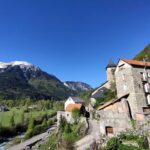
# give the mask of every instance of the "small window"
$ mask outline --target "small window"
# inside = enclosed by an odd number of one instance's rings
[[[66,115],[69,116],[69,114]]]
[[[106,129],[106,135],[111,134],[115,133],[113,131],[113,127],[107,126]]]
[[[147,102],[149,106],[150,104],[150,94],[148,94],[147,97]]]
[[[150,91],[150,87],[149,83],[145,83],[147,84],[144,84],[144,88],[146,93],[149,93]]]
[[[144,107],[143,110],[144,113],[150,113],[150,107]]]
[[[123,85],[123,89],[126,91],[127,90],[127,86],[125,85]]]

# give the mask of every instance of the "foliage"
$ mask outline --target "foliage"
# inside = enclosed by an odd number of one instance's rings
[[[10,126],[13,126],[11,127],[15,126],[15,124],[14,113],[12,113],[10,120]]]
[[[56,150],[57,146],[57,134],[54,132],[50,135],[49,140],[45,143],[47,144],[40,145],[42,146],[38,149],[41,150],[48,150],[48,149],[52,150]]]
[[[11,101],[10,99],[9,101],[5,100],[0,100],[3,104],[10,104],[10,106],[16,106],[12,108],[10,108],[10,111],[2,112],[0,112],[0,134],[1,138],[10,137],[17,135],[18,133],[25,132],[25,139],[27,139],[37,134],[41,133],[46,130],[49,126],[53,125],[55,122],[56,121],[54,116],[56,116],[57,112],[57,110],[62,109],[62,102],[48,101],[35,101],[35,102],[31,100]],[[27,105],[29,106],[33,104],[34,102],[34,105],[42,105],[43,109],[42,107],[43,110],[38,110],[38,108],[36,109],[30,110],[26,112],[24,111],[27,107]],[[49,104],[51,110],[49,110],[45,109],[45,103]]]
[[[75,108],[76,109],[73,109],[72,114],[73,120],[74,118],[75,123],[78,123],[81,115],[80,110]]]
[[[110,138],[108,142],[107,141],[107,146],[104,148],[107,150],[116,150],[114,149],[118,148],[118,150],[141,150],[148,149],[148,143],[147,138],[143,135],[139,135],[132,132],[128,133],[123,133],[125,132],[121,133],[119,136],[119,140],[117,137]],[[130,145],[125,145],[121,143],[124,141],[128,141],[133,142],[133,141],[137,143],[139,147],[137,147]]]
[[[90,98],[92,93],[94,90],[90,90],[85,92],[84,92],[80,94],[80,97],[86,101],[88,102]]]
[[[148,45],[143,49],[145,50],[142,50],[139,54],[138,53],[134,59],[137,60],[143,61],[143,57],[145,59],[146,57],[147,61],[149,61],[150,63],[150,44]]]
[[[136,129],[136,120],[132,119],[131,122],[133,129]]]
[[[104,92],[102,97],[96,98],[96,103],[95,107],[98,107],[100,103],[104,103],[116,98],[116,91],[114,91],[107,89],[108,90],[104,90],[106,91]]]
[[[114,137],[110,139],[109,140],[107,143],[106,150],[116,150],[117,140],[118,139]]]
[[[21,141],[21,137],[20,139],[17,135],[12,141],[12,144],[10,145],[15,145],[20,143]]]

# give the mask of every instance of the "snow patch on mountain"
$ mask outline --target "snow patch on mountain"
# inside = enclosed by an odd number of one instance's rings
[[[21,66],[19,67],[23,69],[24,68],[28,69],[31,68],[38,69],[38,67],[32,64],[25,61],[14,61],[12,62],[0,62],[0,69],[4,69],[10,66],[14,67],[15,66]]]

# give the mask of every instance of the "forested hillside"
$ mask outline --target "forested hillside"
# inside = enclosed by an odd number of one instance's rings
[[[146,61],[150,61],[150,44],[144,48],[140,53],[136,55],[134,59],[137,60],[143,60],[144,57],[146,60]]]

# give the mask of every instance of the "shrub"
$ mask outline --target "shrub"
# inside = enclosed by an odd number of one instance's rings
[[[12,140],[12,145],[15,145],[20,143],[21,141],[21,140],[18,136],[16,137]]]
[[[26,140],[32,137],[33,135],[33,129],[31,129],[27,130],[27,132],[25,134],[24,139]]]
[[[113,137],[112,139],[111,137],[107,143],[106,150],[116,150],[117,142],[117,138]]]

